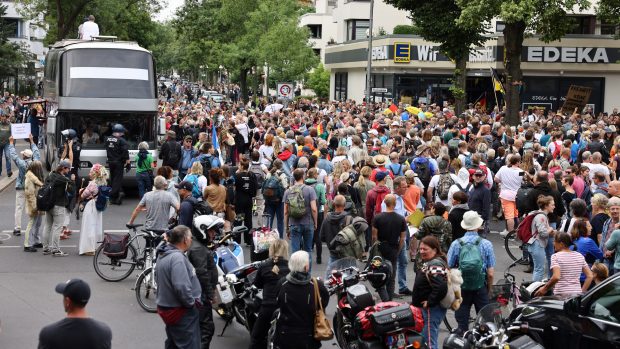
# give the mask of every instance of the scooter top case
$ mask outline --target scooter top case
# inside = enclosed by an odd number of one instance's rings
[[[225,275],[238,267],[243,264],[243,250],[238,244],[234,243],[226,247],[222,246],[217,248],[216,252],[217,256],[217,264]]]

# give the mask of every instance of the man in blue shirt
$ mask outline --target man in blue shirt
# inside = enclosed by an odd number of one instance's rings
[[[476,313],[489,303],[488,292],[491,288],[493,284],[494,267],[496,263],[492,243],[488,240],[480,237],[479,233],[483,228],[484,221],[480,215],[474,211],[467,211],[464,215],[460,226],[467,231],[463,237],[452,242],[447,255],[448,265],[451,268],[459,267],[463,274],[464,283],[461,292],[463,301],[460,307],[455,313],[455,318],[458,323],[458,331],[464,332],[468,330],[468,326],[470,311],[472,304],[475,306]],[[464,271],[465,267],[464,263],[460,263],[461,253],[461,249],[464,249],[471,244],[477,245],[478,250],[482,264],[481,274],[469,273]],[[476,289],[467,289],[468,284],[473,280],[479,279],[482,277],[486,279],[482,286]]]

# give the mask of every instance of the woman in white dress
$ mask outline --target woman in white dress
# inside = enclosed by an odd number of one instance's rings
[[[97,194],[99,193],[98,186],[107,186],[108,171],[100,164],[94,164],[89,174],[90,180],[88,186],[80,190],[79,194],[81,201],[85,203],[82,215],[79,244],[79,255],[93,256],[96,248],[97,242],[103,240],[102,211],[98,211],[95,204]]]

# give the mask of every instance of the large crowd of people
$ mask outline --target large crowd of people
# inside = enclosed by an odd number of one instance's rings
[[[620,114],[616,111],[594,114],[589,110],[554,111],[537,108],[520,112],[521,122],[516,126],[505,123],[505,111],[497,107],[491,112],[471,103],[460,115],[449,105],[421,104],[414,106],[381,102],[371,103],[348,101],[323,102],[314,100],[239,102],[237,86],[225,86],[228,99],[218,104],[177,81],[161,91],[159,109],[168,130],[159,147],[159,167],[154,167],[146,144],[136,156],[136,182],[141,200],[128,221],[132,223],[140,212],[146,211],[146,228],[166,230],[171,215],[191,228],[191,215],[197,203],[204,202],[231,227],[240,215],[248,228],[267,226],[277,229],[281,240],[255,281],[266,290],[262,317],[269,318],[278,306],[284,319],[274,339],[280,348],[292,347],[287,338],[303,338],[294,347],[316,348],[320,346],[302,326],[310,317],[291,310],[295,307],[313,312],[317,306],[310,296],[307,304],[287,303],[282,294],[313,294],[312,265],[322,264],[322,247],[328,246],[328,271],[356,263],[355,258],[334,248],[334,236],[350,225],[363,231],[363,259],[380,253],[393,271],[381,298],[388,301],[397,295],[412,297],[412,304],[424,309],[425,337],[431,347],[437,347],[437,329],[446,312],[439,302],[446,293],[449,268],[463,269],[462,304],[456,315],[459,332],[467,329],[471,305],[478,310],[489,301],[489,291],[493,283],[497,253],[488,238],[493,220],[498,220],[504,237],[526,221],[530,235],[524,249],[533,281],[548,280],[537,294],[579,294],[620,269],[620,225]],[[43,182],[36,146],[18,158],[2,128],[6,115],[0,112],[0,142],[20,170],[17,186],[28,198],[29,232],[42,223],[29,195]],[[46,230],[25,234],[24,247],[31,250],[43,241],[44,253],[64,255],[57,247],[67,203],[58,201],[45,215]],[[183,299],[172,299],[173,290],[158,293],[158,303],[165,311],[210,302],[194,287],[215,287],[192,279],[190,274]],[[173,325],[166,322],[169,342],[196,341],[208,346],[208,339],[183,336],[186,330],[202,331],[200,312],[184,311]],[[173,231],[165,255],[178,260],[191,244],[188,230]],[[71,162],[64,159],[48,179],[64,189],[71,184]],[[258,326],[252,334],[252,348],[265,348],[266,327]],[[108,175],[105,167],[92,170],[90,179],[103,185]],[[92,209],[88,220],[101,231],[101,212]],[[79,193],[86,203],[96,194],[97,184]],[[80,243],[80,254],[93,252],[92,239]],[[416,270],[415,280],[407,280],[407,267]],[[163,271],[157,282],[164,289],[167,282]],[[248,246],[253,243],[250,233],[242,239]],[[321,287],[321,302],[328,301]],[[126,157],[118,164],[122,172]]]

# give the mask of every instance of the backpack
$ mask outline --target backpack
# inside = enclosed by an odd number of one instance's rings
[[[364,252],[365,240],[365,231],[358,231],[352,222],[354,217],[348,215],[345,219],[345,225],[336,235],[332,240],[329,245],[330,252],[334,253],[339,258],[352,257],[360,260]]]
[[[590,206],[593,194],[591,190],[589,185],[586,184],[582,193],[579,198],[585,201],[587,206]]]
[[[36,197],[36,202],[37,210],[42,211],[50,211],[54,206],[54,199],[53,186],[52,181],[48,180],[44,184],[38,191]]]
[[[200,164],[202,165],[203,171],[203,175],[207,178],[209,178],[209,172],[212,168],[211,157],[207,156],[203,156],[200,160]]]
[[[461,183],[455,183],[455,185],[460,189],[458,190],[462,191],[466,193],[469,193],[470,189],[471,189],[472,183],[468,183],[466,187],[464,188],[459,184]]]
[[[463,283],[461,287],[464,290],[477,290],[483,287],[486,279],[486,275],[483,271],[483,262],[481,253],[479,247],[482,238],[478,237],[474,243],[467,243],[462,239],[464,238],[458,239],[460,246],[460,250],[458,262],[459,264],[459,270],[461,271],[463,279]]]
[[[262,188],[265,178],[265,174],[260,163],[256,164],[252,163],[249,168],[249,171],[254,174],[257,182],[257,186]]]
[[[179,155],[180,154],[181,146],[178,142],[174,141],[170,141],[169,143],[168,141],[169,146],[168,153],[168,158],[167,163],[177,164],[181,159]]]
[[[194,213],[192,217],[196,217],[204,215],[209,215],[213,214],[213,210],[206,201],[197,201],[193,206]]]
[[[528,214],[520,223],[517,228],[517,236],[522,242],[527,243],[531,239],[533,235],[532,230],[532,226],[534,218],[543,212],[538,213]]]
[[[400,176],[404,175],[403,170],[403,169],[402,165],[398,164],[398,170],[396,171],[394,171],[393,165],[395,164],[391,163],[387,166],[390,171],[391,171],[394,176]]]
[[[447,200],[450,187],[454,184],[454,180],[451,175],[450,173],[445,173],[440,175],[438,183],[437,192],[438,197],[442,200]]]
[[[375,208],[374,213],[376,214],[381,212],[381,205],[386,195],[387,196],[390,192],[391,191],[387,191],[385,192],[377,192],[376,197],[375,204]]]
[[[185,177],[184,180],[189,182],[192,183],[192,196],[195,198],[202,198],[203,196],[200,189],[199,184],[199,178],[198,176],[194,174],[190,174]]]
[[[562,144],[563,143],[555,141],[557,142],[553,142],[553,143],[555,146],[554,151],[552,155],[553,160],[554,159],[558,159],[562,150]]]
[[[97,210],[97,211],[104,212],[107,207],[109,199],[112,189],[110,186],[104,185],[100,185],[102,186],[98,186],[98,193],[95,200],[95,206]]]
[[[431,179],[431,174],[430,163],[428,159],[424,158],[416,158],[413,162],[415,166],[414,172],[418,175],[418,177],[423,184],[427,189]]]
[[[465,156],[465,158],[464,165],[466,169],[469,169],[472,165],[472,160],[471,153]]]
[[[306,213],[306,206],[305,199],[303,193],[303,189],[306,185],[295,185],[289,189],[289,194],[287,199],[289,206],[289,210],[288,210],[290,217],[298,219],[302,218]]]
[[[274,173],[265,181],[262,187],[262,193],[265,200],[271,202],[279,202],[282,200],[284,192],[284,188],[277,174]]]
[[[534,187],[526,187],[522,186],[517,190],[517,194],[515,199],[517,208],[517,210],[521,216],[529,213],[535,209],[530,207],[531,197],[530,199],[530,194]]]

